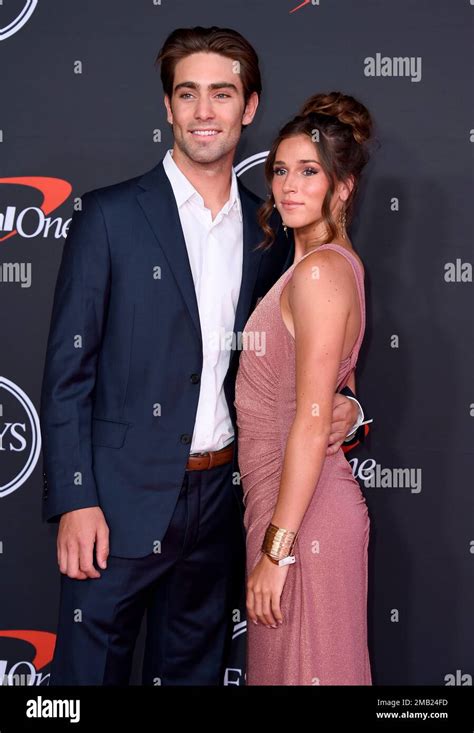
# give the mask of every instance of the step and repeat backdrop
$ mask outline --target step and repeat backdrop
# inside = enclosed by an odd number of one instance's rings
[[[275,133],[312,93],[339,90],[366,104],[375,121],[376,142],[366,174],[350,236],[367,269],[368,326],[357,377],[357,389],[372,425],[366,443],[346,455],[368,503],[371,520],[369,579],[369,638],[374,684],[471,685],[474,666],[472,626],[474,546],[473,503],[474,460],[472,154],[474,140],[473,77],[470,49],[474,3],[467,0],[252,0],[67,0],[3,0],[0,4],[0,577],[0,678],[4,684],[47,685],[55,641],[60,579],[56,558],[56,527],[41,522],[42,482],[41,434],[38,417],[42,375],[56,277],[71,216],[84,192],[144,173],[156,165],[172,145],[155,57],[167,35],[176,27],[216,25],[238,29],[259,53],[264,89],[256,119],[242,136],[235,167],[244,185],[264,197],[263,163]],[[233,647],[223,683],[245,685],[246,619],[244,605],[233,614]],[[144,625],[135,652],[132,684],[139,684]]]

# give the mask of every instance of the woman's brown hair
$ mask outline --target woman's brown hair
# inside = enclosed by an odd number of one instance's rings
[[[364,105],[352,97],[338,92],[332,92],[313,95],[305,102],[298,115],[282,127],[273,143],[265,164],[265,178],[270,191],[269,197],[258,211],[258,221],[264,233],[264,239],[257,247],[266,249],[272,246],[275,238],[275,232],[270,224],[270,219],[274,211],[274,199],[271,191],[274,163],[278,147],[283,140],[302,134],[307,135],[314,142],[321,166],[329,181],[329,186],[324,199],[321,212],[327,231],[327,236],[321,244],[330,242],[337,236],[338,228],[331,213],[330,204],[337,183],[353,177],[354,185],[346,203],[346,220],[349,225],[353,211],[353,207],[361,173],[369,158],[367,143],[371,136],[372,128],[372,120],[370,114]]]
[[[230,59],[234,62],[238,62],[237,68],[243,86],[245,105],[253,92],[257,92],[260,97],[262,85],[257,53],[248,41],[237,31],[227,28],[220,28],[215,26],[208,28],[198,26],[193,28],[183,28],[175,29],[167,38],[158,54],[155,63],[161,65],[160,75],[165,94],[172,98],[175,67],[180,60],[192,54],[203,52],[219,54]]]

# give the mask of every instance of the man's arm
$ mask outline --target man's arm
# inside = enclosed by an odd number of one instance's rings
[[[64,247],[55,290],[42,385],[40,415],[43,444],[44,475],[43,518],[48,521],[55,521],[67,513],[78,511],[79,524],[87,523],[81,533],[87,537],[86,555],[91,559],[90,537],[100,531],[103,544],[104,528],[92,466],[91,424],[92,420],[92,394],[95,386],[97,361],[107,312],[110,288],[110,259],[108,238],[102,211],[94,193],[86,193],[82,198],[83,210],[74,213]],[[69,533],[64,538],[62,529],[71,523],[71,517],[66,522],[63,516],[58,537],[63,548],[67,542],[78,545],[76,539],[82,528],[75,527],[73,539]],[[90,565],[79,552],[78,562],[68,562],[63,556],[62,571]],[[58,545],[58,562],[61,553]]]
[[[365,420],[362,407],[355,396],[355,379],[353,370],[350,375],[347,384],[340,392],[336,392],[334,397],[331,433],[326,455],[334,455],[341,446],[343,451],[347,452],[360,443],[368,432],[368,427],[367,422],[373,422]]]
[[[364,412],[360,403],[355,396],[355,370],[352,370],[347,383],[345,387],[341,390],[340,394],[344,394],[349,399],[355,402],[358,408],[358,415],[350,432],[347,435],[341,447],[344,452],[348,452],[364,441],[365,438],[369,431],[369,424],[372,420],[365,420]]]

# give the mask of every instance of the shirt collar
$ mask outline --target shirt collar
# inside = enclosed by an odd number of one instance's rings
[[[174,161],[172,154],[172,150],[169,148],[163,160],[163,166],[172,186],[178,208],[194,196],[204,209],[204,201],[202,197],[183,173]],[[238,187],[237,177],[234,169],[232,166],[230,196],[222,210],[224,214],[228,214],[234,205],[238,212],[240,221],[242,222],[242,210]]]

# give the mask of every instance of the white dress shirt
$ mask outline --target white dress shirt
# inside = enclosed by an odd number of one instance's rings
[[[219,450],[232,441],[234,432],[224,392],[223,382],[229,366],[233,330],[242,277],[243,241],[242,213],[236,175],[233,168],[229,199],[213,221],[211,212],[205,205],[202,197],[178,167],[173,159],[172,150],[168,150],[163,160],[164,169],[173,189],[186,245],[196,293],[203,343],[203,365],[200,383],[200,391],[195,426],[190,449],[191,453]]]

